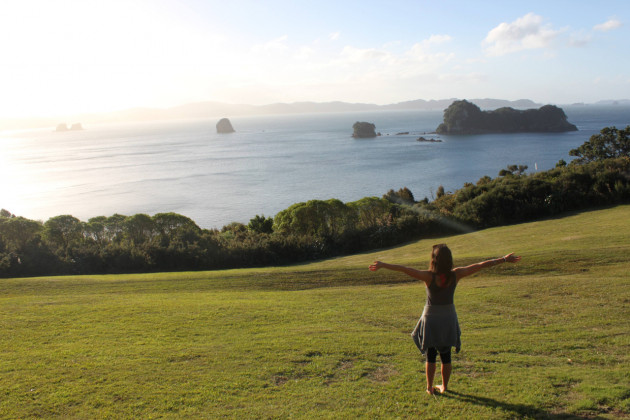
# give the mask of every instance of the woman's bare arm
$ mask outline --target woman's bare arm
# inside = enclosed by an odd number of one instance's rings
[[[416,279],[423,281],[426,285],[431,281],[432,277],[432,273],[427,270],[419,270],[412,268],[400,265],[389,264],[384,262],[378,261],[373,261],[375,262],[368,267],[372,271],[376,271],[382,268],[404,273]]]
[[[515,256],[513,252],[503,257],[495,259],[488,260],[463,267],[458,267],[453,270],[456,274],[458,280],[476,273],[482,269],[492,267],[506,262],[515,263],[521,260],[521,256]]]

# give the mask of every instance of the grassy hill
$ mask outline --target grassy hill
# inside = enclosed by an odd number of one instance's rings
[[[5,418],[391,418],[630,418],[630,205],[547,220],[422,241],[397,248],[291,267],[166,274],[3,279],[0,288],[0,417]],[[423,287],[398,273],[366,270],[374,258],[426,268],[432,243],[448,242],[458,266],[514,251],[524,258],[520,264],[501,265],[463,280],[455,294],[464,348],[453,358],[454,368],[450,394],[434,397],[426,395],[423,362],[409,335],[422,310],[425,294]]]

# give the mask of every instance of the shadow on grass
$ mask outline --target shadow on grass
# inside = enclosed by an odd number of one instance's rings
[[[527,417],[525,418],[554,419],[604,419],[604,417],[596,416],[580,416],[568,414],[558,414],[530,405],[505,402],[486,397],[458,392],[449,390],[443,397],[456,399],[464,402],[488,407],[494,409],[499,409],[513,415],[518,418]]]

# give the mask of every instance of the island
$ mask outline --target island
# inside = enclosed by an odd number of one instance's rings
[[[235,131],[229,119],[227,118],[221,118],[216,125],[217,134],[218,133],[231,133],[235,132]]]
[[[460,100],[452,103],[444,112],[444,120],[435,131],[439,134],[477,134],[500,133],[535,132],[558,132],[577,131],[577,127],[567,121],[567,117],[562,109],[553,105],[545,105],[538,109],[516,110],[510,107],[505,107],[490,111],[483,111],[476,105],[465,100]]]
[[[377,137],[377,133],[375,131],[375,125],[371,123],[367,122],[356,122],[353,126],[353,132],[352,137],[357,138],[370,138]]]
[[[424,137],[421,136],[416,139],[416,140],[420,142],[442,142],[442,140],[440,139],[436,139],[432,138],[428,139]]]

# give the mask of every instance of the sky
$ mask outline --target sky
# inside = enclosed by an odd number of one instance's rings
[[[259,105],[279,102],[336,101],[387,104],[418,99],[477,98],[530,99],[540,103],[564,104],[630,98],[630,0],[530,0],[526,1],[442,0],[421,1],[321,0],[1,0],[0,7],[0,118],[42,117],[112,111],[138,107],[166,108],[193,102],[208,101]]]

